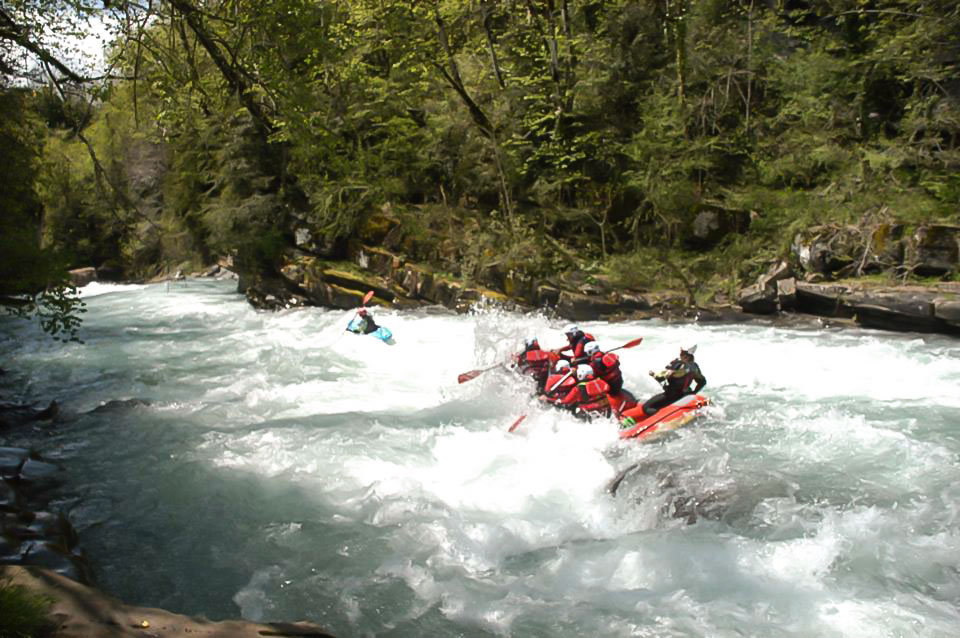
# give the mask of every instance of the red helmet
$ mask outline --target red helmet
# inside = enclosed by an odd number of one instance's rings
[[[365,316],[368,314],[366,309],[365,308],[361,308],[358,310],[358,314],[361,316]]]

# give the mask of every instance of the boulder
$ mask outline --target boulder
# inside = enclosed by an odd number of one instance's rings
[[[563,317],[577,321],[593,320],[616,313],[619,308],[618,304],[609,301],[603,298],[565,291],[561,291],[556,306],[557,313]]]
[[[559,301],[560,294],[560,290],[552,286],[546,285],[541,285],[536,288],[534,303],[539,307],[556,307]]]
[[[353,260],[356,265],[375,274],[387,278],[391,278],[394,271],[403,266],[403,259],[382,248],[358,245],[353,252]]]
[[[334,284],[327,283],[323,281],[318,281],[309,283],[307,289],[311,300],[323,306],[341,309],[349,309],[358,307],[362,303],[363,294],[354,290],[350,290]]]
[[[960,299],[954,298],[938,298],[934,300],[934,316],[938,319],[945,322],[950,325],[956,327],[960,327]]]
[[[816,315],[832,317],[852,317],[853,314],[848,306],[843,303],[843,298],[847,291],[846,287],[841,286],[803,282],[796,282],[796,307],[798,311]]]
[[[770,287],[757,283],[742,289],[739,294],[737,303],[743,311],[755,314],[772,314],[778,311],[778,306],[776,290]]]
[[[907,243],[907,248],[905,258],[906,263],[917,276],[940,277],[956,271],[958,267],[958,253],[960,249],[958,242],[960,235],[960,227],[941,225],[932,225],[919,227],[913,234]]]
[[[96,268],[91,267],[87,267],[71,270],[68,272],[71,284],[78,287],[84,286],[98,280]]]
[[[796,301],[797,291],[796,280],[792,277],[784,279],[778,280],[776,284],[777,292],[777,300],[781,310],[793,310],[796,306]]]
[[[373,290],[376,297],[387,302],[392,302],[396,296],[389,288],[380,284],[373,278],[367,277],[344,270],[332,268],[325,268],[319,271],[322,281],[354,292],[359,295],[356,305],[358,306],[363,297],[368,291]]]
[[[384,241],[390,232],[399,226],[400,222],[386,211],[372,214],[365,219],[363,223],[358,229],[358,237],[365,243],[371,245],[381,245]]]
[[[866,255],[863,260],[862,273],[890,271],[900,267],[904,259],[904,245],[903,240],[904,226],[900,224],[881,223],[875,226],[871,232]]]
[[[759,278],[757,283],[765,288],[776,289],[778,282],[793,277],[793,270],[789,263],[785,261],[780,261],[770,267],[766,273]]]
[[[307,622],[287,623],[283,622],[261,623],[233,620],[214,622],[202,617],[194,618],[175,614],[161,609],[129,606],[94,588],[41,567],[0,565],[0,581],[23,587],[32,592],[53,601],[49,614],[58,623],[51,635],[80,637],[140,638],[155,636],[170,636],[250,638],[261,638],[265,636],[311,638],[334,638],[319,626]]]

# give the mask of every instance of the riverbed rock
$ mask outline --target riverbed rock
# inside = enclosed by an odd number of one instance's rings
[[[158,609],[130,606],[93,588],[41,567],[0,566],[0,579],[25,588],[32,592],[49,597],[53,601],[49,616],[55,623],[52,638],[143,638],[177,636],[189,636],[195,638],[262,638],[266,637],[335,638],[321,627],[307,622],[285,623],[257,623],[235,620],[213,622],[203,618],[193,618]]]
[[[12,478],[18,476],[20,468],[29,456],[29,451],[23,448],[9,447],[0,447],[0,477],[5,478]]]

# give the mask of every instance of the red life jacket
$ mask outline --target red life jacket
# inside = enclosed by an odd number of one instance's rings
[[[576,385],[576,380],[573,373],[564,372],[549,376],[545,384],[545,392],[548,397],[554,397]],[[550,390],[562,379],[564,380],[554,390]]]
[[[623,379],[618,356],[612,353],[608,353],[601,356],[595,356],[590,362],[595,372],[596,376],[605,380],[618,393],[623,384]]]
[[[599,400],[601,398],[606,396],[610,389],[609,385],[602,379],[593,379],[579,382],[559,403],[566,405],[574,405],[588,403]]]
[[[518,363],[521,370],[535,377],[544,377],[549,373],[551,362],[550,354],[546,351],[537,349],[539,350],[531,350],[521,354],[518,358]]]

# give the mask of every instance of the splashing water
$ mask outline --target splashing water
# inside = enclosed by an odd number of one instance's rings
[[[584,423],[536,405],[526,381],[501,368],[457,386],[457,374],[505,360],[528,335],[550,348],[563,344],[559,321],[487,309],[464,315],[376,311],[377,321],[393,330],[398,345],[342,332],[352,313],[309,309],[270,314],[252,310],[227,282],[187,282],[166,285],[86,287],[85,345],[53,343],[23,321],[2,319],[0,388],[8,401],[59,401],[64,416],[50,427],[12,430],[9,444],[29,444],[66,467],[66,479],[52,497],[74,522],[101,588],[127,601],[215,619],[240,616],[256,621],[311,619],[340,636],[949,636],[960,626],[960,391],[960,343],[948,338],[849,330],[832,332],[751,325],[668,325],[655,322],[585,323],[606,349],[643,335],[643,345],[620,352],[626,387],[642,398],[658,390],[646,373],[674,359],[679,346],[695,343],[713,405],[705,417],[650,446],[618,441],[614,422]],[[528,415],[513,435],[505,431],[522,414]],[[623,479],[614,495],[606,487],[622,472]]]

